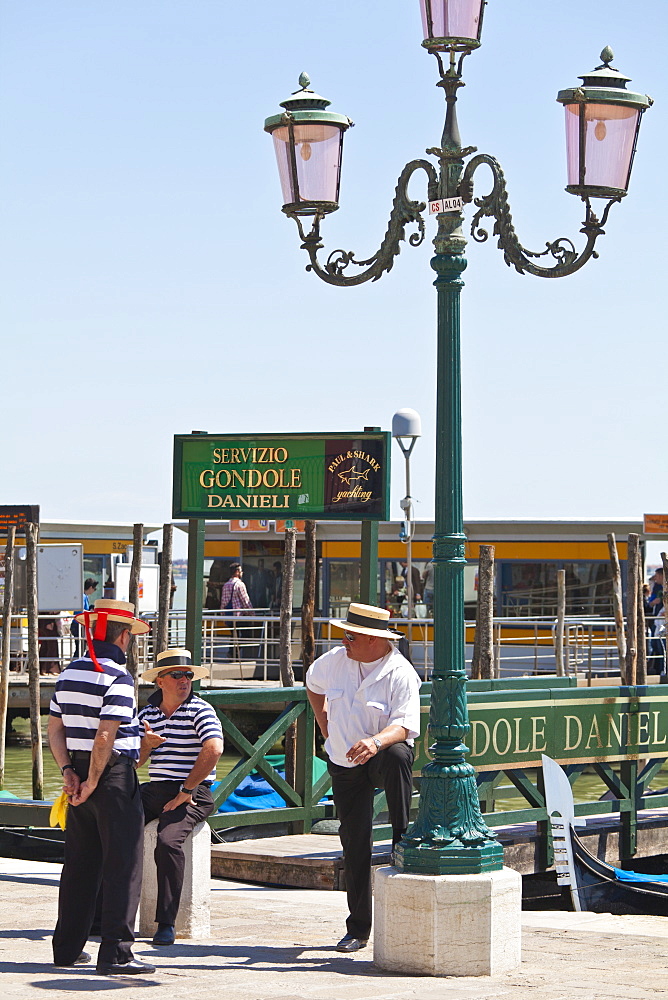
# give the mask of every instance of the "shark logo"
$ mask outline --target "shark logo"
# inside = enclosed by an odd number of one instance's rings
[[[368,477],[371,470],[369,469],[362,472],[353,465],[349,470],[345,470],[338,473],[338,476],[341,480],[349,485],[355,480],[363,480],[368,481]]]

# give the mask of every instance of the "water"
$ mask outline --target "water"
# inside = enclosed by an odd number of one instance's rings
[[[14,720],[5,750],[5,790],[21,798],[32,798],[32,761],[30,727],[29,719],[18,718]],[[47,719],[43,718],[41,728],[42,732],[44,771],[44,798],[47,800],[56,798],[62,791],[62,778],[60,770],[49,751],[46,732]]]
[[[32,798],[32,762],[29,720],[21,718],[15,720],[6,749],[5,780],[5,789],[20,798]],[[44,768],[44,798],[48,800],[57,797],[62,790],[62,777],[59,769],[49,751],[46,733],[47,719],[43,717],[42,730]],[[574,788],[575,802],[596,801],[607,791],[607,786],[594,774],[585,773],[578,778]],[[512,785],[501,785],[497,790],[496,811],[515,810],[526,807],[526,801]],[[233,748],[224,753],[217,766],[217,775],[219,779],[227,775],[240,758]],[[668,787],[668,761],[649,786],[653,790]],[[148,763],[137,772],[140,782],[148,780]]]
[[[22,718],[14,720],[13,729],[6,747],[5,764],[5,790],[21,798],[32,798],[32,758],[29,720]],[[49,751],[46,731],[48,720],[43,716],[42,727],[44,786],[44,800],[52,800],[62,793],[62,778],[60,770]],[[217,775],[219,779],[227,775],[239,760],[239,755],[233,750],[222,755],[217,767]],[[148,763],[137,771],[140,783],[149,780]]]
[[[596,774],[585,772],[578,777],[573,789],[573,796],[576,803],[597,801],[608,791],[608,787]],[[529,807],[522,795],[514,786],[502,784],[496,790],[495,806],[497,811],[517,810]],[[649,789],[654,791],[668,787],[668,760],[649,785]],[[529,769],[526,774],[535,781],[535,771]]]

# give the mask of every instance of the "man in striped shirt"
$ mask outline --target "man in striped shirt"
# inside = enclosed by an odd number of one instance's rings
[[[139,756],[140,741],[133,680],[125,666],[127,652],[133,635],[149,631],[146,623],[134,617],[134,604],[102,599],[76,619],[85,627],[88,649],[86,656],[74,660],[57,679],[51,704],[48,731],[51,751],[63,774],[63,788],[69,800],[65,838],[65,858],[60,882],[58,920],[53,937],[54,962],[58,967],[86,964],[91,958],[83,949],[92,928],[98,892],[102,886],[101,940],[96,971],[103,975],[153,974],[156,968],[133,958],[133,929],[141,891],[143,848],[143,812],[135,766]]]
[[[181,896],[185,867],[183,844],[194,827],[213,812],[214,805],[210,787],[215,778],[215,767],[223,749],[222,727],[213,707],[192,691],[192,680],[208,675],[206,668],[193,666],[189,650],[173,648],[158,654],[155,667],[143,672],[142,679],[155,681],[158,689],[139,714],[139,722],[143,727],[139,767],[150,757],[149,782],[140,786],[146,822],[158,819],[157,840],[155,852],[158,892],[155,921],[158,925],[153,940],[153,945],[171,945],[175,939],[175,924]]]

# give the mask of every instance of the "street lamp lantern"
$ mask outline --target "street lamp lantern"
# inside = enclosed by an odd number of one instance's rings
[[[480,40],[484,8],[486,0],[420,0],[424,37],[423,46],[432,52],[448,51],[470,52],[481,44]]]
[[[626,84],[630,79],[609,65],[614,57],[610,47],[606,46],[601,53],[602,64],[589,73],[580,77],[584,85],[560,91],[556,100],[565,106],[568,177],[567,191],[585,199],[593,197],[611,199],[626,196],[642,114],[653,102],[648,96],[626,90]]]
[[[421,419],[418,413],[413,409],[407,407],[396,412],[392,419],[392,436],[398,440],[401,447],[404,447],[400,439],[408,439],[412,447],[416,439],[421,436]]]
[[[310,80],[306,72],[299,76],[300,89],[279,104],[285,112],[266,119],[264,127],[273,137],[284,201],[283,211],[290,216],[323,216],[337,210],[338,205],[343,137],[345,131],[353,124],[346,116],[326,110],[331,102],[309,89]]]

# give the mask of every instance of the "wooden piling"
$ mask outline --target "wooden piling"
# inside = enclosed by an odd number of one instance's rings
[[[129,601],[134,607],[134,612],[138,617],[139,611],[139,587],[142,561],[143,545],[143,524],[135,523],[133,529],[133,552],[129,582]],[[138,682],[138,660],[136,648],[136,639],[133,639],[127,652],[127,669],[135,681],[135,690],[137,690]]]
[[[635,685],[637,681],[638,642],[644,642],[644,635],[638,636],[638,616],[637,612],[639,581],[640,552],[639,535],[631,532],[628,537],[627,572],[627,633],[626,684]]]
[[[156,634],[154,638],[154,652],[155,656],[169,647],[169,615],[171,603],[172,557],[173,527],[172,523],[164,523],[163,528],[163,539],[160,569],[159,599],[158,616],[156,626]]]
[[[664,628],[668,623],[668,609],[666,602],[667,589],[666,584],[668,580],[668,555],[665,551],[660,553],[662,562],[664,579],[663,590],[663,609],[662,613],[664,621]],[[667,668],[666,647],[668,636],[665,630],[663,637],[663,650],[664,660],[661,668],[663,673]]]
[[[292,645],[291,624],[293,600],[294,574],[296,547],[296,529],[287,527],[284,538],[284,552],[279,632],[279,668],[282,687],[293,687],[295,682],[292,664]],[[286,780],[294,789],[296,776],[296,726],[294,722],[287,730],[285,736]]]
[[[15,530],[14,524],[7,527],[7,540],[5,548],[4,565],[4,592],[3,603],[1,663],[0,672],[0,789],[4,789],[5,753],[5,748],[7,725],[7,713],[11,648],[11,622],[13,606],[13,581]]]
[[[304,678],[308,669],[315,658],[315,640],[313,623],[315,608],[316,582],[316,522],[308,519],[305,523],[305,561],[304,584],[301,618],[302,624],[302,661]]]
[[[644,610],[643,589],[643,568],[642,561],[639,557],[638,566],[638,580],[636,610],[637,614],[638,653],[637,657],[636,680],[637,684],[647,684],[647,643],[646,624]]]
[[[626,685],[626,662],[627,648],[623,608],[621,573],[615,537],[614,533],[609,533],[607,537],[612,574],[612,584],[613,606],[621,683]]]
[[[557,676],[564,676],[565,672],[564,667],[564,656],[563,654],[564,646],[565,613],[566,597],[565,570],[561,569],[557,571],[557,616],[555,636],[555,656],[556,672]]]
[[[43,753],[41,731],[39,653],[37,577],[37,557],[38,525],[31,523],[26,523],[26,530],[27,598],[28,676],[32,757],[32,794],[34,799],[40,800],[44,799],[43,788]]]
[[[494,662],[494,631],[493,626],[494,604],[494,567],[495,547],[490,545],[481,545],[479,551],[478,576],[478,597],[476,613],[476,629],[474,643],[472,670],[472,677],[488,679],[495,675]]]

